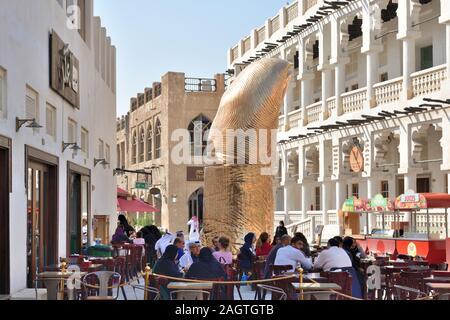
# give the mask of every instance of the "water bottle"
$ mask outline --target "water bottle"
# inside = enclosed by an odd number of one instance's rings
[[[245,272],[242,276],[241,280],[242,284],[240,285],[245,286],[248,284],[246,283],[248,280],[248,276]]]

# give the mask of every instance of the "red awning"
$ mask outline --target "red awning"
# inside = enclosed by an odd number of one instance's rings
[[[122,198],[118,198],[117,201],[117,209],[118,211],[129,212],[158,212],[160,211],[156,208],[142,201],[137,199],[131,200],[124,199]]]
[[[123,197],[127,197],[131,195],[125,190],[118,187],[117,188],[117,196]]]
[[[442,208],[450,208],[450,194],[440,193],[424,193],[423,196],[425,197],[427,205],[427,208],[431,209]]]

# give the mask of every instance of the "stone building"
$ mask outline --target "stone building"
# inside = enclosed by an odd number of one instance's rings
[[[218,74],[212,79],[188,78],[182,73],[169,72],[162,77],[161,82],[154,83],[151,88],[145,88],[144,92],[131,99],[130,104],[130,110],[127,115],[117,120],[117,158],[118,168],[133,171],[141,171],[142,173],[130,173],[118,171],[118,185],[132,194],[152,204],[162,211],[154,215],[154,220],[157,225],[172,232],[181,231],[188,231],[187,223],[194,214],[201,219],[203,214],[203,164],[200,157],[196,161],[196,156],[200,155],[205,144],[201,143],[198,151],[192,144],[193,163],[180,165],[172,161],[171,154],[178,141],[172,141],[172,135],[176,129],[189,130],[191,142],[193,142],[194,130],[200,128],[203,133],[209,128],[216,114],[225,86],[224,75]]]
[[[277,201],[275,221],[283,220],[307,234],[311,239],[315,224],[338,225],[337,213],[346,198],[353,196],[369,199],[378,194],[393,198],[409,190],[417,192],[448,192],[450,168],[450,121],[448,116],[450,93],[450,2],[443,0],[359,0],[339,2],[316,0],[303,0],[284,6],[276,16],[267,20],[264,25],[255,29],[228,52],[229,69],[236,75],[244,68],[261,57],[278,57],[290,61],[295,71],[291,81],[279,121],[279,137],[280,169],[275,190]],[[444,222],[442,217],[431,217],[441,236],[446,234],[442,229]],[[381,227],[381,220],[370,217],[370,228]],[[438,99],[431,103],[423,98]]]

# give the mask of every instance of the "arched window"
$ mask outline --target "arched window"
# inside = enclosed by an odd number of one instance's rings
[[[132,137],[132,151],[131,160],[132,164],[136,164],[137,156],[137,133],[135,130]]]
[[[140,129],[139,140],[139,161],[140,163],[145,161],[145,140],[146,136],[145,135],[145,131],[143,127]]]
[[[159,159],[161,156],[161,124],[159,119],[157,119],[155,125],[155,159]]]
[[[153,128],[151,123],[149,123],[147,130],[147,139],[146,144],[147,142],[147,156],[146,160],[149,161],[153,159]]]
[[[199,116],[192,120],[188,128],[190,134],[191,156],[202,156],[207,146],[206,136],[207,132],[211,127],[212,123],[209,119],[202,115]]]

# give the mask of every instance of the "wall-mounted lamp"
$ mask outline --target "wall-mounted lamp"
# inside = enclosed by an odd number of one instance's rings
[[[98,164],[102,164],[104,168],[108,165],[110,164],[106,161],[107,160],[103,158],[101,159],[95,159],[94,157],[94,166],[95,168]]]
[[[177,200],[178,196],[176,195],[172,195],[171,198],[172,203],[177,203]]]
[[[75,154],[80,150],[81,150],[81,149],[76,142],[74,143],[68,143],[62,142],[62,152],[64,153],[66,149],[70,147],[70,149],[74,151],[74,155]]]
[[[43,127],[42,126],[38,124],[34,118],[32,119],[19,119],[17,116],[16,118],[16,132],[18,132],[22,126],[23,126],[28,123],[27,128],[35,129],[39,129]]]

